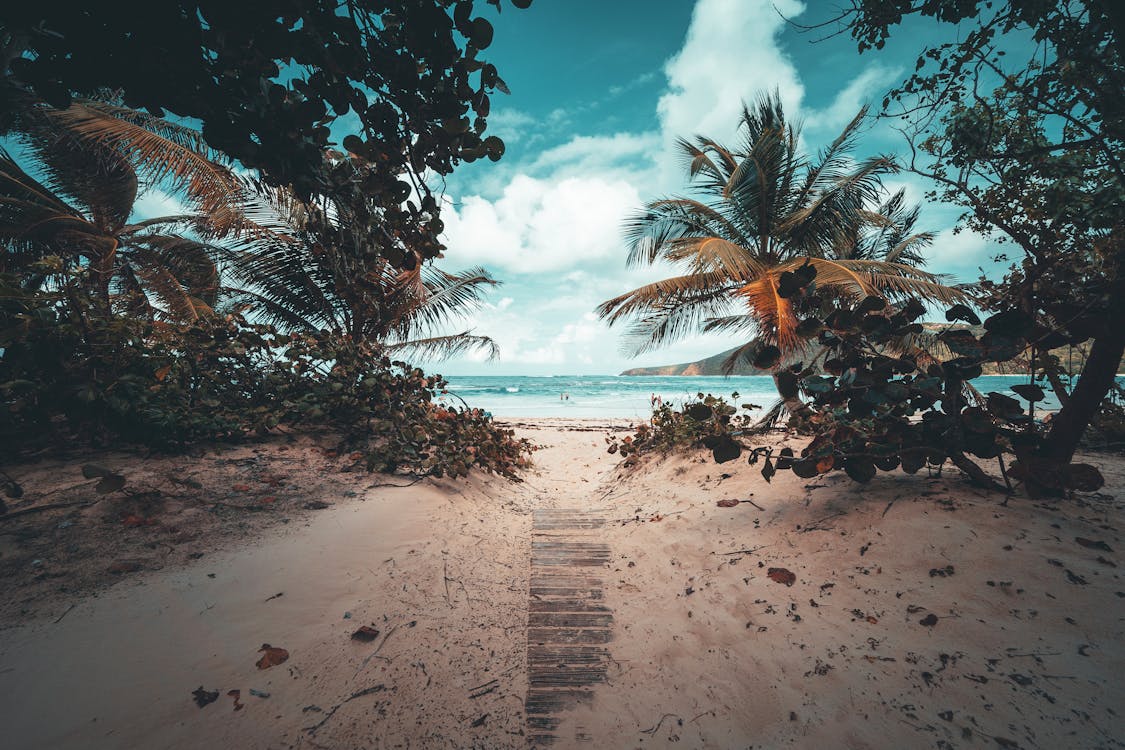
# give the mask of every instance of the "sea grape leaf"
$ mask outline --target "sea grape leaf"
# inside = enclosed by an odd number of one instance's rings
[[[377,638],[380,633],[381,632],[372,626],[363,625],[351,634],[351,639],[362,642],[369,642]]]
[[[946,320],[951,322],[959,320],[967,322],[973,325],[979,325],[981,322],[980,318],[966,305],[962,304],[955,304],[947,310],[945,314]]]
[[[201,686],[191,693],[199,708],[202,708],[216,701],[219,696],[219,691],[207,691]]]
[[[906,320],[913,320],[923,315],[926,311],[926,307],[919,301],[915,299],[910,299],[900,310],[900,314],[904,316]]]
[[[688,406],[684,411],[685,416],[696,421],[705,421],[709,419],[713,416],[713,411],[711,407],[700,403],[695,403]]]
[[[875,295],[867,295],[856,308],[857,312],[862,314],[872,312],[883,310],[887,304],[886,300],[882,297]]]
[[[289,657],[289,652],[282,648],[274,647],[265,642],[259,650],[264,655],[256,662],[256,666],[260,669],[266,669],[284,663]]]
[[[776,568],[770,567],[767,572],[767,576],[773,581],[788,586],[792,586],[796,581],[796,577],[794,573],[784,568]]]
[[[888,456],[882,456],[874,459],[874,463],[877,468],[883,471],[891,471],[898,468],[900,461],[897,455],[890,455]]]
[[[1002,417],[1006,417],[1022,415],[1023,411],[1021,403],[1017,400],[1003,394],[996,392],[990,392],[987,396],[987,403],[989,411],[993,414]]]
[[[846,458],[844,464],[844,471],[852,480],[862,483],[868,482],[876,476],[876,466],[872,460],[865,458]]]
[[[983,356],[984,347],[972,332],[964,329],[956,329],[943,332],[939,338],[957,355],[974,358]]]
[[[705,440],[705,445],[712,450],[713,457],[716,463],[724,463],[736,459],[741,455],[742,449],[740,444],[727,434],[712,436],[710,440]]]
[[[740,502],[738,499],[729,498],[717,501],[717,507],[729,508],[738,506]]]
[[[799,477],[807,479],[815,477],[818,473],[817,463],[816,459],[806,458],[794,462],[791,468],[794,474]]]
[[[774,345],[767,345],[759,350],[752,361],[753,366],[758,369],[771,369],[780,361],[781,355],[780,349]]]
[[[1045,397],[1045,393],[1041,387],[1035,384],[1018,384],[1010,387],[1010,390],[1026,400],[1033,402],[1042,401]]]
[[[905,473],[912,474],[916,473],[925,465],[925,457],[920,451],[910,451],[902,455],[901,460],[901,465],[902,469]]]
[[[1094,492],[1104,486],[1105,482],[1104,478],[1097,468],[1088,464],[1073,463],[1066,467],[1065,476],[1066,488],[1083,492]]]
[[[1026,338],[1032,331],[1034,327],[1034,321],[1031,316],[1019,310],[1008,310],[991,316],[984,321],[983,325],[986,330],[995,334],[1019,338]]]
[[[830,392],[834,387],[834,382],[832,379],[817,375],[813,375],[804,379],[801,383],[807,392],[814,394],[821,394]]]
[[[1027,347],[1027,339],[994,332],[988,332],[981,338],[981,342],[984,347],[990,360],[998,362],[1003,362],[1011,359],[1022,353]]]

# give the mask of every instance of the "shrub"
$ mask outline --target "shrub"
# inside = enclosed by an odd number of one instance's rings
[[[284,334],[267,325],[250,323],[239,314],[203,317],[191,325],[175,326],[158,322],[93,316],[70,286],[54,293],[22,289],[11,277],[0,277],[0,451],[10,456],[22,450],[77,441],[96,444],[124,441],[169,450],[208,440],[235,440],[283,427],[331,429],[350,449],[364,452],[368,469],[440,477],[464,477],[473,467],[514,479],[530,453],[530,443],[499,427],[479,409],[444,407],[433,400],[447,386],[443,378],[389,359],[376,345],[359,344],[334,334]]]

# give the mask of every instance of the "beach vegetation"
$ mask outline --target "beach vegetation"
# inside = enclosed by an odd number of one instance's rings
[[[704,448],[710,449],[715,460],[720,463],[739,458],[743,448],[736,438],[751,428],[756,420],[754,415],[757,405],[744,403],[736,405],[739,394],[733,393],[729,401],[723,397],[699,392],[695,399],[689,399],[679,408],[663,402],[656,406],[649,421],[636,426],[633,434],[618,439],[616,435],[606,436],[607,450],[610,454],[619,454],[628,464],[630,457],[655,452],[666,454],[674,451]]]
[[[799,151],[799,127],[787,119],[777,94],[768,94],[743,109],[740,145],[730,148],[702,135],[677,144],[696,196],[654,199],[626,223],[629,265],[669,264],[683,273],[629,291],[603,303],[597,313],[611,325],[631,320],[626,340],[629,350],[637,354],[697,332],[720,332],[745,337],[724,363],[728,372],[743,360],[771,372],[806,356],[815,329],[798,316],[788,293],[815,277],[818,288],[844,302],[855,302],[876,294],[895,301],[916,298],[950,304],[967,302],[968,294],[916,265],[932,235],[914,230],[918,211],[906,206],[903,194],[885,197],[881,179],[898,169],[890,157],[878,156],[856,161],[851,154],[867,112],[862,109],[833,142],[814,160]],[[794,417],[807,418],[808,410],[779,391]]]
[[[914,72],[884,99],[883,110],[903,127],[911,155],[906,168],[932,182],[931,198],[962,208],[962,225],[1011,249],[1011,266],[1002,281],[984,281],[980,304],[995,314],[1017,311],[1033,320],[1040,335],[1029,343],[1032,377],[1052,390],[1061,405],[1034,460],[1059,470],[1068,464],[1091,422],[1116,408],[1109,401],[1125,348],[1125,280],[1122,271],[1125,194],[1125,120],[1121,116],[1122,91],[1125,87],[1125,19],[1118,4],[1108,0],[1028,2],[992,2],[948,0],[857,0],[826,25],[852,35],[861,52],[880,49],[907,16],[927,18],[948,31],[946,39],[919,52]],[[1083,345],[1089,350],[1074,373],[1050,349]]]
[[[506,88],[493,67],[475,57],[490,43],[491,27],[467,1],[407,0],[390,5],[355,1],[341,15],[338,3],[296,2],[283,9],[235,6],[187,12],[176,2],[116,6],[104,15],[56,5],[0,11],[3,63],[0,132],[14,148],[0,157],[0,451],[10,460],[27,451],[73,444],[180,449],[205,441],[245,439],[272,431],[311,430],[346,450],[370,470],[459,479],[475,468],[517,480],[532,447],[478,409],[449,405],[443,379],[400,360],[408,355],[435,357],[495,346],[488,337],[444,333],[444,326],[472,310],[495,280],[481,268],[450,274],[432,266],[442,249],[439,202],[422,177],[446,173],[457,163],[502,154],[500,139],[482,137],[490,92]],[[135,220],[137,199],[150,189],[178,197],[189,209],[163,218]],[[346,114],[359,116],[359,132],[343,138],[343,151],[329,148],[329,125]],[[163,17],[186,35],[161,39],[134,29]],[[116,64],[148,50],[168,63],[157,81],[150,66]],[[120,39],[119,58],[103,54],[109,39]],[[186,76],[168,87],[168,67]],[[202,132],[186,125],[184,117],[200,121]]]
[[[420,259],[409,271],[394,266],[380,251],[381,235],[356,229],[351,203],[337,203],[330,196],[317,196],[306,201],[289,191],[259,187],[286,232],[279,238],[266,238],[224,254],[233,303],[253,308],[256,318],[288,331],[327,331],[355,342],[378,343],[392,357],[421,357],[432,361],[479,350],[492,359],[499,353],[492,339],[467,331],[444,333],[479,307],[485,293],[500,283],[481,267],[450,273]],[[336,155],[343,162],[336,168],[360,174],[367,165]]]

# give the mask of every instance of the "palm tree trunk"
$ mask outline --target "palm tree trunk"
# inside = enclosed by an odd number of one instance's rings
[[[1125,301],[1120,294],[1116,294],[1107,318],[1111,323],[1104,334],[1093,340],[1089,357],[1086,361],[1074,389],[1067,400],[1053,418],[1041,457],[1051,463],[1065,464],[1070,462],[1087,427],[1097,412],[1113,384],[1125,350],[1125,327],[1119,323],[1125,319]]]
[[[801,400],[799,393],[785,388],[779,380],[779,373],[774,372],[773,378],[783,405],[790,416],[790,425],[799,429],[813,417],[817,414],[810,406]]]

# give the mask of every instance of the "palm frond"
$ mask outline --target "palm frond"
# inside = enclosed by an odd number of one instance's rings
[[[394,356],[404,356],[423,361],[441,361],[473,351],[485,350],[488,360],[495,360],[499,355],[499,348],[490,337],[474,335],[467,331],[455,334],[385,344],[386,351]]]
[[[227,166],[216,161],[218,155],[205,148],[199,149],[201,142],[184,136],[184,129],[138,113],[126,118],[118,116],[121,109],[79,100],[64,110],[43,109],[44,116],[57,127],[83,141],[107,147],[122,155],[150,184],[159,184],[167,180],[179,187],[209,220],[219,234],[259,231],[255,224],[247,219],[241,208],[247,196],[247,188]]]

